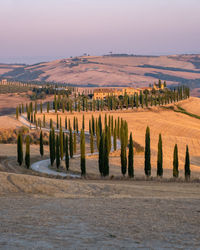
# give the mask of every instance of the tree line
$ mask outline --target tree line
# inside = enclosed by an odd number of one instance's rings
[[[115,119],[110,115],[105,114],[104,121],[103,124],[101,114],[95,119],[93,115],[92,115],[88,125],[89,127],[89,137],[90,153],[94,154],[94,139],[96,139],[96,147],[99,153],[98,158],[98,162],[99,172],[101,176],[109,176],[109,158],[110,152],[119,149],[118,144],[120,147],[121,172],[124,177],[127,173],[130,178],[135,177],[134,170],[134,156],[133,137],[131,132],[128,136],[128,125],[126,121],[119,117]],[[61,162],[65,156],[65,162],[66,170],[68,171],[70,167],[70,158],[72,158],[77,151],[77,136],[80,136],[80,161],[81,175],[86,176],[85,130],[85,119],[83,114],[82,121],[82,127],[80,132],[78,128],[78,121],[75,116],[73,120],[73,124],[65,117],[65,128],[68,131],[63,131],[62,120],[57,119],[56,131],[51,120],[50,124],[49,143],[50,160],[52,167],[55,161],[58,169],[59,169]],[[147,126],[145,136],[144,169],[145,175],[148,179],[151,175],[151,156],[150,133],[150,128]],[[163,177],[163,152],[162,137],[159,133],[157,157],[157,177]],[[178,148],[177,143],[174,147],[173,162],[173,177],[179,177],[179,171]],[[18,154],[17,156],[19,165],[22,165],[23,159],[22,135],[19,133],[17,143],[17,150]],[[185,178],[189,179],[191,174],[190,167],[190,159],[188,146],[186,146],[185,167]],[[28,169],[30,166],[30,144],[29,135],[26,138],[26,143],[25,164]],[[43,139],[43,135],[41,130],[40,137],[40,155],[44,156]]]
[[[131,96],[127,95],[126,93],[122,96],[117,97],[115,96],[109,96],[103,99],[99,100],[95,100],[88,97],[84,95],[76,97],[71,97],[65,94],[55,93],[53,102],[47,102],[47,106],[46,108],[48,114],[52,109],[56,114],[59,110],[63,113],[76,111],[77,112],[99,111],[108,110],[113,110],[133,108],[143,108],[155,106],[161,106],[176,102],[190,97],[190,89],[185,86],[178,86],[177,88],[171,89],[167,89],[156,91],[155,90],[150,92],[148,90],[142,91]],[[35,101],[35,103],[31,102],[24,107],[24,104],[21,104],[16,107],[16,118],[18,119],[19,115],[26,112],[28,120],[35,123],[36,122],[34,118],[38,111],[38,107],[40,109],[40,113],[43,113],[43,103]]]

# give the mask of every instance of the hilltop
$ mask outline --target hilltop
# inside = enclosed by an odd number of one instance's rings
[[[0,64],[0,77],[14,80],[27,81],[41,81],[62,83],[66,83],[79,86],[127,86],[127,85],[136,87],[147,86],[147,84],[155,82],[159,79],[166,80],[168,84],[176,84],[178,83],[190,85],[193,90],[193,95],[198,96],[200,95],[200,55],[183,55],[161,56],[145,56],[123,55],[109,55],[107,56],[90,56],[78,57],[39,63],[32,65],[22,65]]]

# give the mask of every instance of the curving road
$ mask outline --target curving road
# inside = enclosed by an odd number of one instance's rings
[[[50,159],[45,159],[47,160],[42,160],[34,163],[31,165],[31,169],[37,172],[43,173],[56,176],[66,177],[77,178],[81,178],[81,175],[71,174],[70,173],[58,172],[49,168],[50,164]],[[30,129],[36,129],[36,126],[32,124],[28,121],[24,115],[22,115],[19,117],[19,121],[24,125],[30,127]],[[120,140],[117,140],[117,150],[121,148],[121,145]],[[98,152],[94,152],[93,154],[89,153],[85,154],[87,155],[85,156],[98,155]],[[112,145],[111,152],[115,151],[114,150],[113,143],[113,136],[111,140],[112,141]],[[72,157],[74,158],[79,158],[81,154],[77,154]],[[50,131],[50,129],[48,128],[40,128],[44,131]],[[69,130],[63,130],[64,133],[69,133]],[[86,130],[85,134],[88,135],[90,134]],[[55,132],[59,132],[59,130],[55,130]],[[75,132],[74,130],[73,132]]]

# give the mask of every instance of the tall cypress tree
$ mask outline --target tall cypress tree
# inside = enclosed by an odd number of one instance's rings
[[[58,113],[57,116],[57,131],[59,128],[59,122]]]
[[[93,135],[93,131],[91,128],[90,139],[90,146],[91,154],[95,153],[94,152],[94,144]]]
[[[17,144],[17,161],[19,164],[21,166],[23,162],[23,145],[21,132],[19,135],[18,133]]]
[[[121,124],[121,137],[120,135],[121,139],[121,155],[120,153],[121,159],[121,172],[123,176],[125,176],[127,169],[127,163],[126,148],[126,144],[125,139],[126,141],[124,128],[123,125],[123,121]]]
[[[86,175],[86,166],[85,151],[85,136],[83,128],[81,131],[81,140],[80,144],[81,148],[81,165],[80,163],[81,167],[81,175],[84,176]]]
[[[44,154],[43,141],[43,134],[41,130],[40,135],[40,155],[43,156]]]
[[[189,149],[187,144],[186,149],[185,164],[185,179],[188,180],[189,179],[191,174],[190,167],[190,162]]]
[[[52,138],[52,130],[50,130],[49,137],[49,146],[50,158],[51,166],[52,166],[54,161],[53,156],[53,147],[52,143],[53,145]]]
[[[179,166],[178,157],[178,149],[177,144],[175,144],[173,158],[173,177],[177,178],[179,175],[178,164]]]
[[[109,142],[108,133],[105,132],[104,143],[104,159],[103,172],[103,176],[108,176],[109,174]]]
[[[99,167],[99,171],[101,175],[102,176],[103,176],[104,160],[104,134],[103,132],[100,138],[99,147],[99,157],[98,161]]]
[[[65,128],[67,131],[67,117],[65,117]]]
[[[55,161],[56,157],[56,144],[55,131],[53,127],[52,129],[52,148],[53,162]]]
[[[65,161],[66,169],[68,172],[69,168],[69,156],[68,143],[68,137],[66,134],[66,140],[65,153]]]
[[[60,147],[60,157],[62,161],[63,159],[63,136],[62,127],[60,127],[59,137]]]
[[[145,143],[145,166],[144,171],[145,169],[145,174],[148,178],[151,174],[151,157],[150,142],[150,131],[149,127],[146,128]]]
[[[70,128],[69,142],[69,148],[70,154],[70,158],[73,158],[73,136],[71,127]]]
[[[162,177],[163,175],[163,158],[162,143],[162,138],[160,133],[159,135],[158,149],[157,162],[157,176]]]
[[[129,143],[129,147],[128,162],[128,174],[130,178],[133,178],[134,176],[134,154],[133,145],[132,132],[130,135]]]
[[[59,141],[59,137],[60,136],[56,135],[56,165],[58,169],[60,165],[60,146],[59,143],[60,145]]]
[[[30,140],[29,136],[30,135],[26,136],[26,147],[25,160],[25,164],[28,170],[30,166]]]

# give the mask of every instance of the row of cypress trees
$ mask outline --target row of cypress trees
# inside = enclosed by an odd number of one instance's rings
[[[93,116],[89,121],[90,143],[91,154],[94,152],[94,143],[93,132],[97,137],[97,147],[99,151],[99,171],[102,176],[106,176],[109,175],[109,155],[111,148],[111,135],[113,135],[114,150],[116,150],[117,138],[119,138],[121,142],[121,171],[123,176],[125,176],[127,171],[127,157],[128,135],[128,125],[126,121],[118,119],[113,120],[113,116],[109,116],[109,120],[105,113],[104,126],[104,130],[101,119],[101,115],[95,120]],[[74,133],[72,132],[72,128],[69,121],[69,146],[68,143],[68,136],[65,136],[61,125],[60,128],[59,135],[55,135],[55,131],[52,126],[49,136],[49,145],[51,164],[52,166],[55,161],[58,169],[60,165],[60,158],[63,159],[64,149],[67,156],[66,161],[66,169],[69,170],[69,155],[71,159],[76,151],[76,134],[75,132],[77,119],[74,116]],[[147,126],[145,138],[145,164],[144,170],[147,177],[151,176],[151,160],[150,137],[150,130]],[[157,176],[163,177],[163,161],[162,138],[160,133],[158,144],[157,167]],[[128,173],[129,177],[134,177],[133,160],[133,143],[132,134],[130,134],[129,143],[128,166]],[[178,167],[178,148],[176,143],[174,148],[173,165],[173,176],[177,178],[179,174]],[[80,145],[81,149],[81,156],[85,155],[85,149],[84,116],[83,114],[81,136],[81,141]],[[18,163],[21,165],[23,161],[22,138],[20,133],[18,136]],[[189,150],[187,145],[186,149],[185,170],[185,177],[190,178],[190,167]],[[26,154],[25,161],[28,169],[30,165],[30,140],[28,135],[26,141]],[[40,137],[40,153],[42,157],[44,153],[43,144],[43,136],[41,130]],[[82,156],[81,165],[82,175],[85,175],[85,161]]]
[[[151,176],[151,158],[150,139],[150,131],[149,127],[146,128],[145,143],[145,166],[144,168],[145,174],[147,177]],[[162,137],[160,133],[159,136],[158,146],[157,159],[157,175],[158,177],[162,177],[163,175],[163,156],[162,141]],[[176,143],[174,147],[173,160],[173,176],[174,178],[178,178],[179,176],[179,171],[178,166],[179,168],[178,151],[178,147]],[[189,179],[191,174],[190,166],[190,162],[189,149],[187,144],[186,146],[185,163],[184,167],[185,173],[185,178],[188,179]]]
[[[62,110],[62,112],[68,111],[72,112],[74,110],[80,112],[81,110],[86,112],[90,110],[95,112],[96,110],[101,111],[108,109],[109,110],[113,110],[131,107],[134,108],[142,107],[147,106],[145,107],[151,106],[164,105],[186,99],[190,97],[190,89],[185,86],[179,86],[173,90],[167,89],[161,91],[161,92],[149,94],[147,90],[143,93],[141,90],[140,94],[135,94],[132,96],[125,95],[118,98],[114,96],[110,96],[102,100],[96,100],[88,101],[88,98],[85,96],[79,96],[78,101],[76,98],[73,100],[63,95],[63,97],[59,94],[54,96],[53,106],[49,103],[51,102],[47,102],[47,114],[52,108],[56,114],[58,110]],[[26,105],[26,109],[28,120],[30,120],[38,111],[38,105],[36,100],[34,106],[33,101]],[[24,104],[16,106],[16,118],[18,119],[19,115],[25,112]],[[41,113],[43,113],[43,105],[40,101],[39,108]]]

